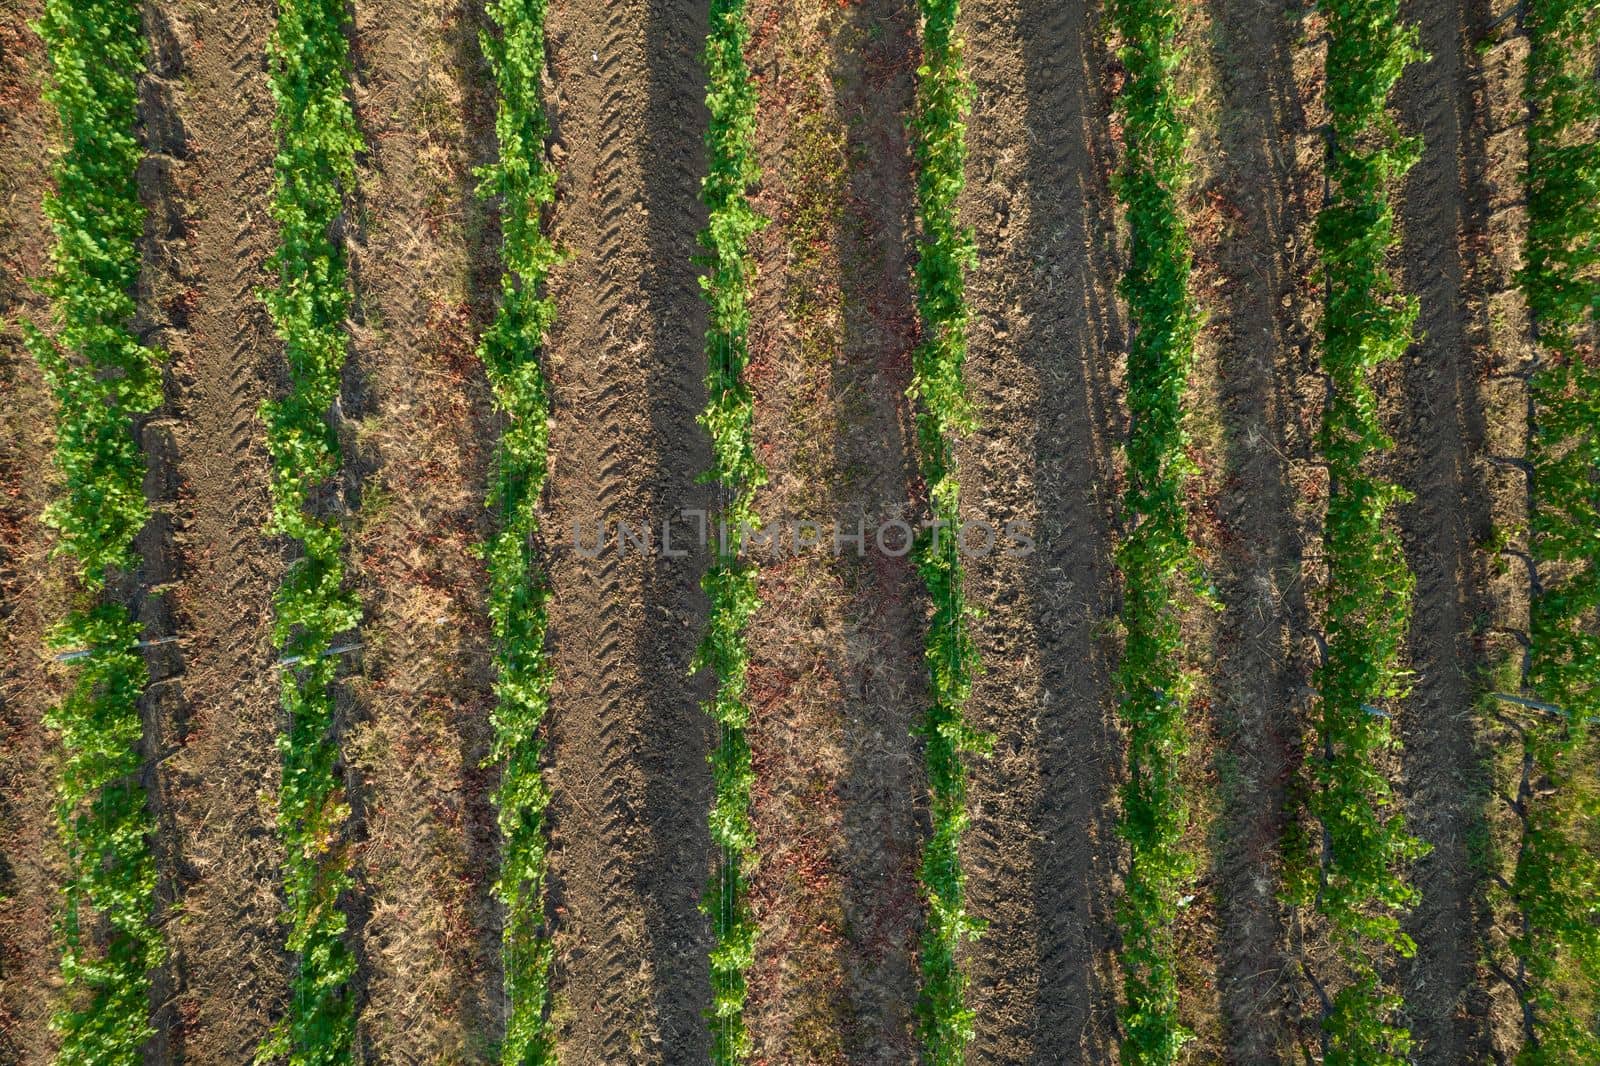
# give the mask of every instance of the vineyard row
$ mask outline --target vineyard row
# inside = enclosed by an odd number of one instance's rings
[[[960,492],[956,468],[956,440],[976,426],[964,375],[967,347],[966,273],[977,260],[973,236],[959,219],[958,202],[965,185],[966,123],[972,90],[963,65],[963,45],[957,33],[959,0],[921,0],[923,64],[917,69],[916,110],[913,125],[919,236],[915,281],[921,337],[913,353],[912,396],[916,402],[916,445],[933,524],[919,535],[912,553],[932,606],[925,637],[925,659],[929,672],[928,707],[920,727],[930,799],[931,834],[925,845],[920,874],[924,904],[918,1025],[926,1061],[935,1066],[960,1066],[973,1033],[974,1014],[966,999],[968,980],[959,955],[964,942],[981,933],[981,924],[968,913],[960,847],[969,819],[965,755],[984,752],[990,740],[972,728],[964,713],[978,663],[964,587],[965,571],[956,537],[937,533],[960,528]]]
[[[1400,915],[1419,898],[1405,868],[1425,850],[1401,817],[1386,760],[1399,746],[1387,713],[1373,713],[1404,697],[1408,682],[1400,661],[1410,624],[1414,584],[1391,511],[1410,496],[1373,468],[1395,445],[1380,423],[1376,376],[1383,365],[1399,358],[1412,342],[1418,303],[1400,292],[1387,263],[1398,240],[1391,189],[1420,156],[1420,142],[1401,136],[1387,110],[1388,95],[1408,64],[1421,58],[1416,28],[1400,20],[1399,0],[1335,0],[1327,5],[1329,44],[1325,65],[1330,120],[1326,148],[1327,195],[1314,230],[1324,290],[1321,361],[1329,390],[1317,447],[1328,467],[1329,493],[1322,538],[1328,562],[1323,657],[1315,673],[1317,709],[1305,803],[1314,825],[1296,856],[1290,896],[1326,921],[1343,971],[1331,963],[1315,985],[1323,999],[1324,1054],[1326,1063],[1398,1066],[1408,1060],[1412,1040],[1400,1018],[1401,998],[1386,982],[1386,951],[1409,957],[1416,947],[1400,927]]]
[[[288,912],[286,946],[294,960],[288,1012],[259,1051],[259,1058],[299,1066],[333,1066],[350,1061],[356,1013],[350,982],[358,966],[345,937],[348,923],[343,897],[351,887],[346,801],[336,729],[337,637],[358,627],[362,609],[344,583],[340,441],[334,414],[347,350],[347,267],[338,227],[345,193],[353,187],[360,140],[347,96],[348,43],[345,5],[334,0],[283,0],[269,51],[278,143],[272,212],[280,242],[270,264],[277,274],[278,286],[262,295],[284,348],[290,391],[260,408],[272,464],[270,533],[287,536],[299,549],[276,594],[274,636],[282,657],[293,662],[281,672],[281,698],[287,725],[277,739],[283,765],[277,819],[284,850],[281,878]]]
[[[1600,713],[1600,635],[1593,626],[1600,600],[1600,365],[1596,363],[1595,328],[1600,296],[1600,95],[1592,64],[1600,39],[1600,10],[1582,0],[1529,0],[1523,17],[1530,44],[1526,94],[1531,108],[1525,181],[1529,231],[1526,263],[1520,278],[1541,346],[1530,380],[1529,509],[1534,582],[1523,683],[1539,701],[1558,710],[1557,715],[1519,723],[1521,775],[1510,803],[1521,828],[1509,890],[1520,924],[1511,940],[1512,972],[1503,971],[1524,1006],[1525,1044],[1521,1066],[1565,1066],[1600,1061],[1600,1033],[1593,1022],[1600,1007],[1600,929],[1594,915],[1600,884],[1600,791],[1593,778],[1591,723]]]
[[[748,189],[759,173],[754,150],[756,99],[745,55],[750,35],[744,0],[711,0],[709,37],[704,52],[709,123],[705,139],[709,163],[700,196],[708,211],[708,223],[700,238],[707,269],[700,283],[710,314],[705,340],[707,404],[698,421],[711,440],[712,467],[705,477],[715,493],[716,527],[742,530],[760,526],[753,506],[767,475],[755,455],[752,394],[743,374],[749,362],[750,293],[753,271],[748,242],[763,222],[749,203]],[[712,1061],[720,1066],[747,1060],[752,1046],[744,1014],[758,930],[748,894],[758,848],[750,811],[755,776],[747,730],[752,712],[747,699],[748,623],[759,606],[756,565],[742,556],[736,538],[720,541],[701,582],[709,602],[707,628],[694,660],[694,668],[712,671],[716,691],[704,708],[716,726],[716,743],[710,757],[714,791],[709,818],[710,838],[719,856],[701,907],[710,916],[714,945],[710,954]]]
[[[1123,936],[1120,955],[1124,984],[1122,1060],[1130,1064],[1173,1063],[1191,1034],[1181,1025],[1173,930],[1194,866],[1182,843],[1189,815],[1182,779],[1193,680],[1184,668],[1181,596],[1185,586],[1201,588],[1199,568],[1188,536],[1184,489],[1194,467],[1187,450],[1186,396],[1199,322],[1190,291],[1190,250],[1179,205],[1188,137],[1177,89],[1179,10],[1170,0],[1115,0],[1108,10],[1127,79],[1117,103],[1124,118],[1124,150],[1115,188],[1128,218],[1129,261],[1120,286],[1129,313],[1127,485],[1123,505],[1131,527],[1116,551],[1124,582],[1122,610],[1125,644],[1120,666],[1121,714],[1129,741],[1119,831],[1130,846],[1130,859],[1118,914]]]
[[[501,424],[488,504],[499,520],[485,548],[489,581],[488,612],[495,643],[494,761],[502,774],[494,795],[501,835],[500,869],[495,891],[503,905],[502,962],[508,1011],[500,1059],[507,1066],[536,1066],[557,1061],[551,1015],[552,944],[546,918],[548,789],[541,774],[545,744],[541,730],[550,702],[554,671],[544,651],[550,591],[536,547],[539,524],[538,504],[548,474],[549,392],[540,360],[544,336],[556,317],[554,305],[544,294],[544,282],[557,254],[541,228],[541,214],[554,200],[556,176],[543,151],[549,128],[539,90],[545,47],[546,0],[494,0],[486,10],[498,33],[482,33],[482,47],[497,88],[497,161],[481,170],[480,193],[500,202],[502,276],[499,308],[478,346]]]
[[[143,150],[134,136],[138,101],[137,78],[144,68],[146,48],[137,6],[124,0],[53,0],[38,26],[54,71],[47,95],[58,111],[67,142],[54,170],[56,189],[43,206],[55,234],[51,273],[41,287],[54,304],[56,333],[27,332],[28,347],[42,368],[54,399],[59,496],[44,517],[59,535],[57,552],[71,561],[78,587],[68,613],[51,635],[73,674],[66,695],[45,721],[60,734],[62,751],[56,806],[66,864],[60,925],[62,993],[54,1024],[62,1036],[58,1060],[63,1066],[140,1062],[144,1043],[153,1032],[148,1011],[153,972],[166,955],[154,920],[157,873],[150,842],[155,827],[142,783],[143,737],[142,695],[148,675],[140,643],[141,626],[123,597],[138,566],[134,540],[151,515],[144,493],[146,462],[138,441],[138,422],[162,405],[161,353],[141,344],[131,331],[144,218],[135,177]]]

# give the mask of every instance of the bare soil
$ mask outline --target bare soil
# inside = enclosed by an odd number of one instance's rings
[[[1491,536],[1490,504],[1480,475],[1486,415],[1477,391],[1488,333],[1481,293],[1486,215],[1481,76],[1471,56],[1484,19],[1478,4],[1414,4],[1406,15],[1417,20],[1429,60],[1409,71],[1397,94],[1400,119],[1424,140],[1423,158],[1406,180],[1400,222],[1404,233],[1400,276],[1419,300],[1418,339],[1406,357],[1399,386],[1406,408],[1397,420],[1403,482],[1417,497],[1400,515],[1409,561],[1418,579],[1409,658],[1417,680],[1400,725],[1405,748],[1406,814],[1413,830],[1433,848],[1415,869],[1422,900],[1407,926],[1419,949],[1403,975],[1408,1015],[1422,1064],[1485,1060],[1485,991],[1478,968],[1482,930],[1482,869],[1472,854],[1473,840],[1482,835],[1486,792],[1482,747],[1473,710],[1485,665],[1476,642],[1486,561],[1480,549]]]
[[[1530,602],[1528,572],[1523,562],[1528,546],[1529,487],[1523,472],[1496,460],[1526,454],[1530,425],[1528,372],[1539,354],[1526,305],[1516,285],[1527,221],[1521,179],[1527,156],[1525,84],[1528,43],[1518,35],[1512,6],[1500,3],[1477,16],[1499,24],[1476,49],[1481,82],[1476,110],[1482,225],[1469,247],[1475,271],[1474,309],[1482,318],[1483,342],[1475,351],[1478,367],[1476,390],[1484,417],[1475,473],[1488,498],[1495,543],[1477,546],[1487,556],[1478,593],[1481,614],[1474,629],[1474,648],[1495,689],[1521,685]],[[1511,1061],[1526,1039],[1527,1015],[1509,980],[1507,939],[1517,924],[1503,891],[1478,890],[1480,941],[1476,944],[1477,982],[1468,1006],[1485,1056],[1493,1061]],[[1478,719],[1481,750],[1485,750],[1485,827],[1469,841],[1469,858],[1480,869],[1504,879],[1512,875],[1521,827],[1506,797],[1514,796],[1524,774],[1514,709],[1489,703]]]
[[[0,1061],[30,1065],[50,1061],[56,1041],[48,1029],[49,999],[40,993],[57,985],[53,923],[60,870],[54,815],[55,742],[40,721],[56,692],[42,639],[66,604],[62,567],[47,556],[51,538],[39,518],[50,497],[51,401],[36,364],[22,345],[22,321],[46,326],[48,312],[29,283],[47,270],[48,228],[41,213],[41,199],[48,187],[49,145],[57,135],[54,110],[41,99],[39,78],[45,65],[41,43],[29,27],[41,7],[25,0],[8,0],[0,6],[0,640],[8,651],[0,665],[0,959]]]
[[[361,1047],[367,1061],[390,1063],[470,1062],[487,1057],[503,1021],[498,912],[491,895],[497,831],[489,795],[495,776],[483,766],[491,748],[492,676],[483,566],[473,552],[491,527],[483,495],[496,430],[474,345],[499,279],[492,209],[477,196],[471,168],[492,153],[492,105],[479,48],[476,7],[449,2],[405,6],[376,2],[355,7],[354,112],[368,150],[361,160],[349,235],[356,302],[340,413],[345,456],[351,581],[366,611],[359,652],[351,654],[345,741],[358,850],[352,936],[361,960]]]
[[[1296,1010],[1280,870],[1280,844],[1291,779],[1300,763],[1298,712],[1304,708],[1309,666],[1304,645],[1310,619],[1303,544],[1314,535],[1301,500],[1311,448],[1307,379],[1316,365],[1303,280],[1311,265],[1308,190],[1312,177],[1298,148],[1307,127],[1293,68],[1298,35],[1294,5],[1224,1],[1211,8],[1212,24],[1204,46],[1216,125],[1203,186],[1197,188],[1197,292],[1210,321],[1202,338],[1201,399],[1220,423],[1206,477],[1217,491],[1206,502],[1218,525],[1204,544],[1223,607],[1216,621],[1215,665],[1211,681],[1213,756],[1220,810],[1206,882],[1216,905],[1214,945],[1222,1035],[1228,1062],[1281,1062],[1293,1046]]]
[[[1094,5],[984,1],[966,7],[969,61],[976,85],[966,206],[980,250],[969,298],[975,310],[969,377],[983,424],[960,455],[966,510],[991,522],[1018,519],[1032,527],[1037,550],[1022,559],[997,554],[971,560],[971,593],[983,613],[977,636],[985,668],[972,704],[973,719],[995,736],[995,755],[973,767],[973,827],[966,847],[973,909],[990,927],[971,952],[979,1030],[974,1056],[979,1062],[1111,1062],[1116,1044],[1113,898],[1123,860],[1113,806],[1121,759],[1112,681],[1116,601],[1109,553],[1116,493],[1114,449],[1122,419],[1111,381],[1125,328],[1112,289],[1120,264],[1111,209],[1108,59]]]
[[[172,957],[162,988],[160,1062],[247,1062],[284,1006],[290,967],[282,947],[274,798],[278,780],[279,683],[271,639],[271,602],[286,560],[282,547],[265,539],[268,461],[256,408],[279,386],[281,351],[256,293],[271,281],[264,265],[274,243],[270,205],[273,107],[266,81],[266,46],[274,15],[271,3],[214,6],[198,1],[145,12],[154,60],[142,114],[154,154],[143,175],[148,241],[142,310],[156,329],[152,339],[169,353],[168,402],[146,434],[147,448],[160,441],[152,466],[160,514],[143,548],[166,571],[165,628],[181,642],[161,656],[149,703],[159,850]]]
[[[758,831],[765,842],[756,893],[765,935],[758,950],[753,1024],[760,1062],[902,1062],[914,1055],[915,951],[919,920],[916,881],[919,847],[920,745],[912,735],[924,693],[919,582],[904,558],[861,558],[847,543],[835,554],[831,535],[909,517],[915,477],[905,394],[914,319],[908,282],[911,172],[903,113],[911,98],[914,45],[906,6],[871,2],[849,11],[824,3],[758,6],[753,68],[761,88],[761,154],[764,176],[758,207],[771,221],[757,248],[759,276],[750,376],[756,388],[758,446],[773,479],[757,503],[764,519],[817,522],[824,545],[764,560],[752,666]]]
[[[689,681],[689,660],[705,621],[696,558],[651,557],[615,545],[589,559],[574,550],[575,522],[591,547],[599,522],[659,530],[662,518],[706,503],[693,478],[709,464],[708,449],[693,420],[703,402],[699,345],[705,322],[691,258],[703,215],[696,198],[704,120],[697,55],[705,30],[702,9],[676,0],[641,0],[608,9],[570,1],[553,5],[549,19],[555,159],[562,170],[553,237],[569,257],[551,281],[561,316],[546,348],[554,395],[553,462],[547,521],[553,588],[551,633],[557,679],[551,730],[552,903],[557,933],[557,1013],[563,1045],[576,1062],[674,1062],[704,1059],[708,1040],[699,1014],[709,999],[709,926],[696,908],[708,875],[709,722],[696,705],[707,690]]]

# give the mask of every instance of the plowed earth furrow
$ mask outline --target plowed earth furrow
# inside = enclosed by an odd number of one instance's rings
[[[1397,90],[1397,112],[1409,132],[1423,137],[1423,157],[1407,178],[1401,209],[1403,283],[1420,301],[1417,337],[1403,364],[1403,408],[1396,413],[1403,483],[1418,498],[1399,513],[1410,564],[1418,577],[1409,655],[1417,680],[1400,722],[1405,749],[1405,792],[1410,828],[1434,849],[1416,866],[1415,879],[1422,897],[1406,928],[1419,945],[1416,957],[1405,967],[1404,990],[1419,1063],[1444,1065],[1483,1059],[1485,1002],[1480,981],[1482,885],[1470,848],[1482,832],[1486,785],[1473,711],[1482,665],[1473,641],[1485,568],[1476,547],[1489,536],[1489,506],[1473,464],[1482,447],[1484,417],[1476,388],[1484,329],[1474,276],[1485,219],[1480,128],[1473,111],[1482,91],[1473,60],[1474,16],[1470,4],[1413,4],[1405,14],[1420,24],[1422,46],[1431,58],[1411,69]]]
[[[549,13],[556,162],[562,173],[552,236],[569,256],[551,278],[559,315],[547,353],[554,398],[551,487],[546,525],[552,569],[551,646],[557,675],[551,714],[552,894],[557,945],[556,1010],[563,1054],[578,1062],[676,1062],[704,1054],[707,928],[695,907],[709,871],[704,814],[709,800],[709,731],[687,680],[688,659],[704,621],[695,586],[697,558],[654,558],[616,543],[619,520],[637,535],[649,526],[658,548],[662,518],[704,503],[691,479],[708,464],[697,443],[703,320],[691,257],[701,212],[695,199],[703,115],[698,58],[704,14],[692,4],[637,0],[614,9],[558,2]],[[606,546],[595,554],[597,524],[605,523]]]
[[[283,1008],[289,970],[283,951],[272,797],[278,784],[278,690],[270,636],[273,594],[284,560],[260,532],[267,516],[267,457],[256,409],[273,389],[281,350],[255,292],[270,280],[263,266],[272,248],[271,194],[272,106],[266,82],[266,45],[275,16],[271,3],[184,4],[163,12],[157,53],[171,52],[171,108],[189,145],[174,174],[184,228],[166,246],[177,266],[172,281],[192,314],[174,317],[161,338],[172,353],[168,395],[178,488],[172,514],[178,565],[171,599],[183,673],[173,683],[174,699],[160,701],[157,728],[162,747],[176,749],[155,775],[158,818],[169,840],[159,853],[182,910],[169,929],[173,952],[170,1061],[245,1064]]]
[[[964,5],[970,69],[977,84],[965,211],[976,228],[980,257],[968,297],[975,310],[969,375],[983,425],[961,454],[964,503],[972,519],[1026,521],[1037,543],[1031,556],[971,558],[971,598],[985,614],[976,631],[985,668],[971,704],[971,718],[996,736],[995,756],[974,766],[971,832],[967,846],[973,912],[991,926],[970,951],[978,1029],[975,1054],[982,1061],[1050,1063],[1109,1062],[1116,1043],[1112,895],[1119,854],[1112,805],[1121,758],[1105,620],[1114,610],[1109,556],[1112,447],[1119,431],[1109,379],[1122,345],[1122,326],[1111,288],[1118,269],[1110,209],[1105,61],[1094,4],[983,0]]]
[[[51,401],[36,364],[23,346],[18,317],[42,323],[46,309],[27,281],[45,273],[49,231],[39,209],[49,178],[49,149],[57,137],[53,112],[39,97],[39,78],[46,63],[40,41],[27,27],[40,16],[40,5],[26,0],[6,0],[0,7],[0,398],[0,640],[10,652],[0,664],[0,1061],[32,1066],[49,1063],[57,1040],[46,1026],[52,1003],[41,991],[58,981],[52,925],[61,864],[53,812],[56,739],[40,721],[54,693],[48,683],[44,633],[63,610],[63,572],[46,557],[50,539],[39,517],[49,498]]]
[[[1311,428],[1302,421],[1304,382],[1315,362],[1298,280],[1310,271],[1307,190],[1313,179],[1295,149],[1306,124],[1293,73],[1295,13],[1290,4],[1261,5],[1253,0],[1222,0],[1213,7],[1215,26],[1210,62],[1216,73],[1222,160],[1206,193],[1222,214],[1222,229],[1214,245],[1200,248],[1197,279],[1216,286],[1204,304],[1218,334],[1214,367],[1222,412],[1224,496],[1215,503],[1222,528],[1215,575],[1223,606],[1215,672],[1215,727],[1222,749],[1212,757],[1222,776],[1220,847],[1211,861],[1217,908],[1217,965],[1224,1037],[1229,1061],[1264,1065],[1282,1061],[1294,1043],[1294,1023],[1288,989],[1292,984],[1281,890],[1281,836],[1299,735],[1295,714],[1310,669],[1303,652],[1309,621],[1303,562],[1299,488]]]

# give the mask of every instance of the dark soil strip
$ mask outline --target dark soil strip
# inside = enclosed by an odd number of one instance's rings
[[[1303,408],[1295,394],[1296,382],[1314,363],[1311,341],[1290,312],[1307,266],[1305,181],[1295,158],[1295,138],[1305,127],[1291,64],[1296,29],[1290,4],[1261,5],[1253,0],[1220,0],[1213,6],[1212,61],[1218,80],[1220,163],[1208,196],[1219,208],[1224,228],[1201,275],[1217,281],[1205,304],[1218,335],[1216,362],[1225,439],[1223,496],[1216,503],[1222,533],[1213,571],[1224,608],[1214,676],[1217,750],[1214,757],[1223,808],[1214,836],[1213,873],[1218,920],[1216,964],[1228,1061],[1249,1064],[1280,1063],[1291,1047],[1285,926],[1278,874],[1287,782],[1293,773],[1299,739],[1294,716],[1308,667],[1299,657],[1308,621],[1291,454],[1304,451],[1308,428],[1295,422]]]
[[[1485,230],[1487,205],[1481,186],[1483,150],[1473,108],[1478,86],[1473,57],[1475,15],[1467,2],[1412,4],[1406,14],[1421,23],[1421,44],[1432,59],[1409,70],[1396,97],[1404,127],[1424,140],[1424,156],[1406,182],[1401,210],[1404,285],[1421,300],[1418,337],[1404,363],[1405,412],[1397,417],[1404,483],[1418,499],[1400,512],[1408,559],[1418,578],[1410,654],[1417,684],[1402,716],[1408,813],[1413,831],[1434,847],[1414,873],[1423,897],[1407,926],[1419,949],[1403,975],[1407,1011],[1421,1064],[1475,1062],[1483,1055],[1483,995],[1478,976],[1480,888],[1468,847],[1481,830],[1486,783],[1472,714],[1481,664],[1473,646],[1473,628],[1480,605],[1481,573],[1474,547],[1489,535],[1488,505],[1472,466],[1485,430],[1477,394],[1475,348],[1484,332],[1472,289],[1474,236]]]
[[[149,673],[142,706],[147,742],[144,786],[154,808],[157,832],[152,842],[158,866],[158,923],[167,926],[182,902],[183,878],[176,842],[175,807],[163,801],[167,780],[161,772],[162,759],[180,749],[187,714],[183,684],[186,665],[180,623],[169,588],[184,576],[185,566],[176,538],[185,504],[179,472],[174,379],[165,382],[168,403],[140,426],[139,433],[147,464],[144,489],[151,506],[150,520],[135,540],[142,567],[130,585],[133,613],[143,625],[143,639],[162,642],[145,653]],[[192,281],[183,266],[188,227],[184,197],[185,165],[193,153],[178,103],[178,82],[184,70],[183,46],[173,14],[151,7],[144,12],[150,51],[147,73],[140,83],[140,118],[146,153],[138,172],[140,196],[146,212],[138,307],[140,337],[162,349],[181,343],[195,308]],[[181,954],[156,971],[152,989],[154,1036],[147,1047],[147,1056],[164,1063],[185,1061],[185,1030],[175,1008],[183,981]]]
[[[687,684],[688,659],[705,625],[696,558],[651,558],[616,545],[617,521],[660,537],[660,519],[704,498],[692,478],[709,464],[694,417],[701,405],[703,312],[695,278],[694,235],[704,222],[696,198],[705,120],[698,53],[704,38],[704,9],[689,3],[639,0],[616,7],[585,0],[555,4],[549,18],[553,79],[554,157],[562,173],[555,214],[554,240],[570,255],[551,283],[560,314],[548,351],[555,405],[551,455],[551,648],[557,674],[551,718],[552,909],[557,939],[556,997],[563,1056],[575,1062],[681,1062],[706,1058],[706,1028],[700,1013],[709,1002],[708,925],[696,907],[708,875],[709,721],[696,704],[705,691]],[[593,553],[599,521],[607,523],[607,547]],[[582,523],[584,552],[573,550],[574,523]]]
[[[703,1012],[710,1003],[708,921],[698,910],[712,867],[707,819],[711,800],[708,763],[715,729],[697,704],[711,695],[714,679],[708,671],[689,684],[690,659],[707,626],[707,608],[698,583],[707,558],[698,551],[678,560],[659,553],[648,564],[642,592],[650,616],[635,653],[643,681],[642,813],[645,852],[631,873],[651,934],[652,999],[666,1063],[706,1060],[711,1050]],[[706,224],[698,190],[708,167],[703,139],[707,124],[705,74],[700,58],[707,36],[707,6],[694,0],[649,0],[642,25],[647,87],[641,179],[631,190],[640,203],[647,261],[637,281],[650,327],[643,398],[649,403],[649,437],[635,439],[650,475],[642,500],[658,525],[684,508],[708,508],[708,491],[695,482],[710,466],[709,443],[696,418],[705,405],[705,309],[701,306],[698,234]]]
[[[844,830],[845,992],[850,1009],[844,1049],[850,1062],[890,1064],[911,1061],[916,1054],[912,1026],[917,993],[916,948],[921,919],[916,877],[926,826],[921,746],[910,732],[924,709],[923,627],[925,592],[907,557],[892,557],[869,542],[864,559],[846,552],[840,560],[845,594],[844,755],[846,762],[839,790]],[[850,8],[829,52],[837,94],[835,118],[845,127],[844,221],[840,236],[843,318],[830,398],[838,413],[831,441],[841,467],[839,523],[848,530],[916,516],[908,513],[915,469],[906,396],[915,318],[910,284],[912,195],[908,118],[918,55],[914,4],[898,0],[868,0]]]
[[[1037,549],[1029,556],[970,559],[972,600],[986,612],[977,630],[985,669],[971,703],[972,718],[996,737],[995,756],[974,767],[969,855],[972,911],[991,926],[970,952],[978,1030],[975,1052],[981,1061],[1049,1064],[1110,1062],[1116,1045],[1113,898],[1120,846],[1114,835],[1114,787],[1121,756],[1105,621],[1115,610],[1109,554],[1113,443],[1120,431],[1109,376],[1122,346],[1122,326],[1110,287],[1118,269],[1110,211],[1107,76],[1094,4],[983,0],[965,7],[970,70],[977,84],[965,211],[976,229],[980,260],[970,282],[974,319],[969,377],[982,427],[961,455],[964,494],[973,516],[998,524],[1014,519],[1030,525]]]

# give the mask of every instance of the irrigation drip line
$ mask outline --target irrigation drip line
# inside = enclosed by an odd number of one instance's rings
[[[1493,692],[1489,694],[1492,698],[1526,708],[1540,711],[1549,715],[1571,721],[1573,717],[1570,711],[1555,704],[1535,699],[1507,693]],[[1588,724],[1600,724],[1600,718],[1592,717],[1583,719]]]
[[[74,649],[58,653],[53,659],[58,662],[68,662],[90,657],[106,649],[100,648],[87,648],[85,649]],[[171,636],[149,640],[141,640],[131,646],[137,649],[145,649],[153,647],[181,642],[186,638],[175,636]]]
[[[316,660],[342,654],[362,648],[363,644],[359,642],[335,646],[314,655],[299,655],[277,659],[276,665],[281,666],[293,665],[309,659]]]

